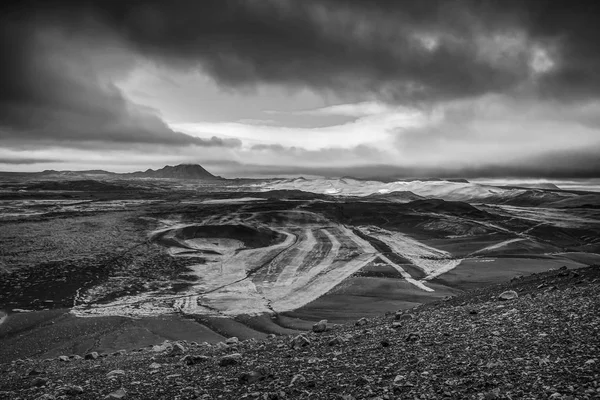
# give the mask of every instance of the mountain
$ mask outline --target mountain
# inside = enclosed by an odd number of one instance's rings
[[[139,171],[131,173],[118,173],[101,170],[69,171],[67,170],[60,171],[52,170],[45,170],[41,172],[22,173],[12,172],[0,172],[0,177],[9,178],[25,178],[42,179],[46,180],[51,179],[67,179],[71,180],[76,179],[80,180],[99,179],[128,178],[150,178],[173,179],[206,180],[210,180],[225,179],[218,176],[213,175],[197,164],[181,164],[174,166],[166,166],[160,169],[155,170],[149,169],[145,171]]]
[[[160,169],[156,170],[149,169],[145,171],[134,172],[129,174],[122,174],[130,177],[143,178],[156,178],[169,179],[212,180],[223,179],[223,178],[213,175],[207,171],[201,166],[197,164],[182,164],[174,166],[166,166]]]

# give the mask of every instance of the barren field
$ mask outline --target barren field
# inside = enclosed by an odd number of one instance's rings
[[[340,322],[407,308],[522,275],[564,266],[575,268],[600,262],[599,217],[594,207],[561,208],[499,204],[481,204],[482,198],[492,192],[506,200],[525,193],[461,183],[410,184],[420,195],[367,193],[364,184],[349,196],[337,191],[334,196],[295,190],[265,191],[265,184],[250,183],[234,187],[226,181],[209,186],[133,181],[129,188],[109,191],[86,182],[81,191],[71,182],[68,191],[19,190],[2,192],[0,230],[0,309],[8,315],[0,330],[0,341],[9,341],[11,346],[29,346],[37,355],[57,351],[54,342],[71,347],[73,331],[88,338],[89,348],[114,340],[129,347],[166,337],[161,327],[168,322],[182,337],[194,332],[198,340],[219,341],[223,336],[262,337],[267,333],[290,333],[309,328],[313,322],[322,318]],[[60,326],[78,328],[47,331],[54,339],[36,346],[14,335],[15,330],[42,333],[49,318]],[[427,198],[428,192],[456,198],[470,191],[478,192],[472,203]],[[405,183],[387,189],[410,188]],[[547,201],[557,201],[552,194]]]

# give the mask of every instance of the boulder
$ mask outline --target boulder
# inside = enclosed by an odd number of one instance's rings
[[[106,399],[122,399],[126,397],[127,393],[125,389],[123,388],[121,388],[117,390],[113,392],[112,392],[104,397]]]
[[[251,371],[249,372],[245,372],[241,374],[238,380],[240,384],[248,384],[260,381],[265,379],[266,375],[261,371]]]
[[[220,358],[219,363],[220,366],[226,366],[239,364],[242,358],[242,355],[238,353],[234,353],[222,357]]]
[[[84,389],[80,386],[74,385],[67,385],[59,388],[58,391],[63,394],[70,396],[75,396],[84,393]]]
[[[327,329],[327,320],[322,320],[312,326],[312,331],[316,333],[318,333],[325,332]]]
[[[236,345],[240,343],[239,339],[236,337],[231,337],[227,339],[225,343],[228,345]]]
[[[328,341],[328,345],[330,346],[334,346],[343,344],[343,340],[339,337],[336,336]]]
[[[298,386],[301,384],[302,384],[306,383],[306,379],[303,375],[299,374],[296,374],[292,379],[290,385],[291,386]]]
[[[110,379],[115,378],[124,377],[125,375],[125,371],[123,370],[113,370],[109,372],[108,372],[106,376]]]
[[[361,318],[357,321],[356,321],[355,325],[358,326],[363,326],[368,324],[368,320],[367,319],[363,317],[364,318]]]
[[[399,321],[409,321],[413,319],[414,318],[412,314],[410,314],[398,311],[395,315],[395,319]]]
[[[419,340],[420,339],[420,335],[416,333],[409,333],[411,334],[407,335],[406,340],[408,342],[415,342]]]
[[[202,355],[187,355],[182,358],[181,358],[180,362],[181,362],[187,365],[193,365],[206,362],[210,360],[210,357]]]
[[[180,355],[185,353],[186,351],[185,347],[180,343],[177,342],[173,344],[170,350],[170,355]]]
[[[32,380],[31,385],[33,387],[40,387],[45,386],[48,382],[49,381],[48,378],[38,377],[37,377]]]
[[[295,337],[294,337],[290,343],[290,347],[293,349],[297,349],[310,345],[310,341],[303,335],[301,334]]]
[[[503,301],[507,301],[516,299],[518,296],[517,292],[512,290],[510,290],[502,293],[498,296],[498,300]]]
[[[89,353],[88,353],[83,357],[87,360],[94,360],[98,358],[99,356],[100,355],[96,352],[91,352]]]

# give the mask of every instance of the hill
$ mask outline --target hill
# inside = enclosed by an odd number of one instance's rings
[[[181,164],[174,166],[166,166],[160,169],[156,170],[149,169],[142,172],[137,172],[126,174],[122,174],[130,177],[143,178],[179,179],[195,179],[210,180],[223,179],[211,174],[198,164]]]
[[[368,320],[362,319],[351,325],[331,325],[322,333],[312,332],[297,336],[271,337],[262,341],[250,340],[241,342],[233,337],[214,346],[183,341],[170,342],[129,352],[122,351],[111,354],[87,354],[85,359],[75,355],[46,360],[28,359],[0,365],[0,398],[53,399],[59,396],[81,399],[119,398],[136,399],[345,399],[500,399],[591,399],[600,397],[600,345],[597,339],[600,332],[600,268],[593,266],[576,270],[561,269],[514,279],[510,282],[481,289],[407,311]],[[509,290],[514,291],[514,298],[502,302],[499,295]]]

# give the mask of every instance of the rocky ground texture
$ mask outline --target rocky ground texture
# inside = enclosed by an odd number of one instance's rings
[[[239,341],[233,337],[217,345],[188,342],[169,342],[135,351],[107,354],[67,355],[50,360],[28,359],[0,364],[0,399],[267,399],[542,399],[600,399],[600,266],[575,270],[562,269],[515,279],[510,282],[470,292],[449,299],[374,319],[362,319],[353,324],[328,326],[322,333],[323,323],[315,325],[315,331],[295,337],[280,336],[261,341]]]

